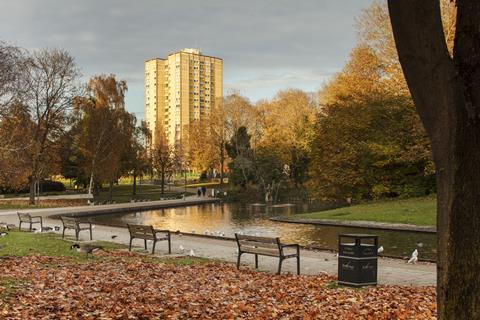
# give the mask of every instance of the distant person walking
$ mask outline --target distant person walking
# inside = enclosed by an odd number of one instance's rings
[[[197,196],[200,197],[202,193],[202,191],[200,187],[198,187],[197,190]]]
[[[206,192],[207,190],[206,186],[202,186],[201,188],[202,196],[205,197],[206,196]]]

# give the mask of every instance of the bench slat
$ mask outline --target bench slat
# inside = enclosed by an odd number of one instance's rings
[[[279,238],[263,237],[254,236],[246,235],[242,235],[236,234],[237,239],[240,240],[248,240],[260,242],[265,243],[271,243],[278,244],[279,242]]]
[[[277,249],[278,250],[262,248],[247,247],[243,247],[241,250],[242,252],[256,254],[271,256],[279,257],[280,255],[280,251]]]
[[[278,243],[270,243],[260,242],[252,240],[238,240],[238,242],[242,248],[244,246],[255,247],[266,248],[279,249]]]

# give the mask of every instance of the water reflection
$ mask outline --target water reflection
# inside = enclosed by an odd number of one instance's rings
[[[283,242],[295,242],[305,245],[311,245],[328,249],[337,249],[338,234],[345,233],[371,233],[379,236],[379,242],[385,249],[384,254],[399,257],[407,257],[416,247],[419,252],[419,257],[434,260],[436,253],[436,235],[414,232],[372,230],[360,228],[324,226],[303,225],[275,222],[268,219],[273,216],[284,215],[290,215],[300,212],[310,211],[316,209],[308,205],[295,206],[268,207],[259,205],[255,206],[247,206],[235,204],[204,204],[195,206],[129,213],[112,214],[92,217],[95,223],[123,226],[129,223],[154,225],[155,228],[169,229],[173,231],[192,232],[203,234],[206,230],[222,232],[228,237],[233,237],[235,232],[281,237]],[[417,248],[418,241],[424,244],[421,248]]]

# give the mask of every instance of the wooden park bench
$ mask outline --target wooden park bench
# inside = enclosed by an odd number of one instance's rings
[[[159,230],[155,229],[150,225],[137,225],[127,224],[128,229],[130,234],[129,251],[131,251],[132,243],[133,239],[144,239],[144,247],[147,251],[147,240],[153,240],[152,254],[154,254],[156,243],[158,241],[168,240],[168,253],[171,254],[171,238],[169,230]],[[163,236],[158,234],[164,234]]]
[[[278,270],[277,274],[281,273],[282,264],[283,260],[296,257],[297,259],[297,274],[300,274],[300,249],[298,244],[282,244],[279,238],[260,237],[247,235],[241,235],[236,233],[235,235],[238,247],[237,270],[240,266],[241,255],[245,253],[255,254],[255,268],[258,268],[258,255],[270,256],[279,258]],[[286,253],[283,249],[291,249],[292,247],[295,251]]]
[[[30,232],[32,229],[32,225],[36,223],[39,223],[40,225],[40,230],[44,229],[43,228],[43,224],[42,217],[40,216],[32,216],[28,213],[24,213],[18,212],[17,213],[19,220],[19,231],[21,228],[22,223],[27,223],[29,224],[29,228]]]
[[[75,232],[76,240],[78,241],[80,231],[87,230],[91,231],[90,232],[90,240],[93,240],[92,235],[92,226],[91,222],[83,221],[79,219],[74,217],[70,217],[62,216],[61,218],[63,225],[62,240],[64,237],[66,228],[67,229],[73,229]]]

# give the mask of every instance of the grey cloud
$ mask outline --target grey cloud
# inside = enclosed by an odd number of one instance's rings
[[[26,48],[60,47],[70,51],[83,71],[85,77],[100,73],[116,73],[118,77],[129,81],[129,91],[127,99],[132,110],[140,114],[143,110],[143,61],[152,57],[163,57],[170,53],[186,47],[198,47],[206,54],[224,58],[225,87],[243,86],[245,95],[251,96],[248,84],[250,80],[263,88],[252,95],[270,97],[276,90],[286,87],[304,87],[310,90],[321,85],[320,81],[342,66],[355,42],[354,17],[373,0],[257,0],[233,1],[229,0],[177,1],[85,0],[3,0],[0,12],[0,40],[4,40]]]

